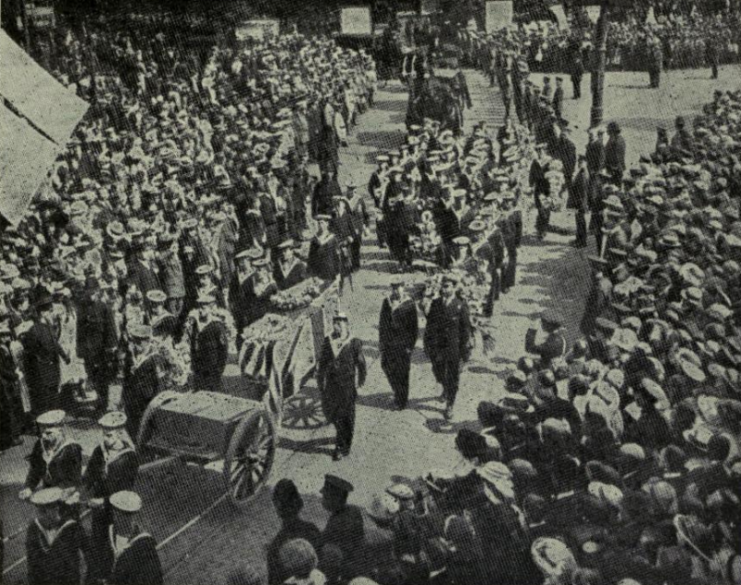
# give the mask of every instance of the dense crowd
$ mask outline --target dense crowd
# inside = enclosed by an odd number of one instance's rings
[[[656,56],[664,69],[680,69],[710,67],[715,61],[719,64],[737,63],[739,59],[739,24],[741,17],[736,11],[727,14],[706,16],[700,14],[687,17],[671,16],[652,23],[640,21],[635,17],[610,22],[607,37],[607,69],[619,71],[645,71],[649,62]],[[591,70],[597,59],[595,43],[596,34],[594,25],[562,28],[551,22],[542,21],[511,32],[511,36],[523,49],[523,57],[533,71],[550,73],[571,71],[577,58],[581,60],[586,70]],[[488,60],[480,47],[486,43],[486,35],[465,33],[467,37],[465,55],[476,63]]]
[[[141,395],[156,394],[131,377],[133,366],[156,354],[166,358],[165,368],[179,380],[203,368],[214,370],[209,380],[220,375],[225,347],[235,343],[231,317],[239,332],[266,312],[265,296],[296,282],[287,279],[298,260],[287,250],[311,239],[317,230],[311,212],[327,213],[311,203],[316,178],[310,173],[317,163],[334,195],[344,195],[336,180],[339,148],[361,113],[372,103],[375,83],[373,60],[362,53],[338,48],[332,40],[287,35],[241,47],[217,46],[204,55],[174,51],[164,33],[134,39],[125,30],[103,31],[90,26],[83,34],[68,30],[54,73],[92,105],[54,169],[48,189],[32,203],[23,221],[3,231],[1,304],[7,367],[3,369],[7,424],[3,424],[3,446],[16,442],[26,422],[66,400],[59,388],[86,386],[97,393],[99,409],[107,406],[108,385],[120,374],[131,383],[123,394],[133,433],[146,401]],[[310,276],[332,279],[338,265],[316,255],[308,260]],[[216,345],[217,358],[195,348],[202,333]],[[162,348],[161,339],[180,341],[180,347]],[[224,324],[208,334],[203,332],[213,320]],[[325,222],[318,221],[320,236],[330,233]]]

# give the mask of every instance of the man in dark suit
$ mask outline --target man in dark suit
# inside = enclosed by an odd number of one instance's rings
[[[353,578],[363,572],[363,552],[365,548],[365,536],[363,515],[360,509],[347,503],[348,497],[354,488],[351,483],[337,476],[326,474],[324,485],[321,490],[323,507],[331,514],[320,540],[322,546],[333,545],[341,550],[343,557],[343,576],[349,579]]]
[[[138,243],[134,248],[135,258],[130,267],[128,273],[128,281],[129,287],[137,289],[141,293],[142,297],[146,298],[146,293],[151,290],[162,289],[158,274],[155,270],[149,256],[149,250],[146,245],[142,243]]]
[[[292,238],[281,243],[278,247],[279,257],[274,264],[273,276],[276,284],[279,290],[285,290],[293,287],[304,281],[307,277],[307,268],[305,263],[296,258],[294,250],[296,245]]]
[[[60,358],[69,364],[69,358],[59,343],[57,334],[53,323],[52,298],[46,291],[40,293],[36,303],[37,317],[31,329],[22,336],[24,369],[29,391],[31,406],[31,415],[37,416],[49,410],[55,409],[58,405],[60,382]]]
[[[563,77],[556,77],[556,87],[553,95],[552,106],[554,110],[555,115],[558,120],[562,120],[564,95],[563,82]]]
[[[608,141],[605,147],[605,167],[610,174],[612,181],[617,187],[621,187],[623,175],[626,168],[625,158],[626,154],[626,144],[624,139],[621,134],[621,130],[619,125],[615,121],[608,123]]]
[[[334,208],[334,197],[342,197],[342,190],[336,178],[336,174],[333,170],[329,169],[323,173],[321,179],[316,185],[314,189],[312,201],[312,214],[316,216],[322,214],[331,214]]]
[[[267,553],[268,583],[283,583],[292,576],[287,574],[281,565],[279,555],[281,546],[290,540],[300,538],[307,540],[318,551],[321,540],[321,531],[312,523],[301,519],[299,515],[303,507],[304,502],[294,482],[289,479],[280,479],[272,491],[272,500],[277,514],[281,520],[281,529],[269,544]]]
[[[318,375],[317,380],[327,420],[335,426],[337,435],[333,458],[337,461],[350,454],[354,432],[355,416],[355,402],[357,398],[357,389],[364,385],[366,377],[366,364],[362,349],[362,342],[358,339],[350,336],[348,318],[344,313],[339,313],[334,317],[332,334],[325,338],[319,361],[317,365]]]
[[[428,313],[424,340],[426,351],[431,361],[433,372],[437,381],[443,386],[442,400],[446,401],[445,418],[449,420],[453,417],[453,410],[459,384],[461,364],[469,359],[471,348],[471,325],[468,307],[465,301],[459,298],[456,293],[460,278],[453,274],[447,274],[444,278],[441,291],[441,296],[433,300]]]
[[[222,378],[228,356],[229,339],[226,326],[222,318],[215,310],[216,298],[210,295],[202,294],[198,299],[198,308],[196,314],[190,317],[186,326],[191,349],[191,363],[194,376],[193,384],[196,389],[214,391],[220,391],[222,387]]]
[[[102,301],[97,280],[93,278],[89,278],[86,283],[86,293],[84,302],[78,304],[77,349],[78,356],[83,360],[87,376],[98,394],[98,401],[99,409],[106,410],[108,403],[109,386],[111,379],[111,365],[117,346],[116,327],[113,313],[111,307]]]
[[[388,380],[394,395],[396,406],[401,410],[406,407],[409,394],[409,378],[411,363],[411,355],[418,337],[418,320],[416,306],[413,300],[405,294],[403,281],[397,280],[391,283],[391,293],[383,302],[380,316],[379,329],[379,346],[382,368]]]
[[[582,248],[587,246],[587,235],[586,214],[589,209],[589,199],[590,178],[588,169],[586,156],[579,154],[578,171],[572,183],[571,192],[571,196],[576,212],[576,238],[573,245],[578,248]]]

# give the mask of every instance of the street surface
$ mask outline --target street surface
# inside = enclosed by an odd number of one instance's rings
[[[378,361],[378,315],[394,269],[387,250],[378,248],[375,240],[364,243],[362,270],[354,276],[353,288],[347,286],[340,305],[350,315],[351,333],[363,341],[369,367],[368,380],[359,397],[355,438],[351,456],[335,464],[331,458],[334,430],[324,425],[312,381],[293,402],[293,414],[285,418],[269,486],[285,476],[294,480],[305,497],[304,517],[323,527],[327,519],[318,492],[328,471],[343,476],[356,485],[350,502],[363,506],[390,483],[392,476],[415,477],[432,468],[453,468],[459,461],[452,440],[460,428],[479,428],[475,410],[481,400],[495,398],[502,393],[504,377],[524,353],[524,334],[546,307],[558,307],[565,315],[569,343],[576,337],[589,281],[587,257],[593,249],[577,250],[567,245],[574,236],[551,234],[541,243],[532,236],[535,210],[526,212],[525,234],[518,258],[517,286],[495,305],[492,321],[496,331],[496,358],[484,361],[472,359],[463,373],[453,422],[447,424],[442,415],[442,404],[435,401],[440,392],[419,341],[413,356],[409,409],[400,412],[393,410],[393,398]],[[143,471],[137,485],[145,503],[141,524],[157,538],[167,584],[224,583],[234,567],[243,562],[264,571],[266,546],[280,527],[270,501],[270,489],[264,489],[247,509],[237,510],[223,496],[223,481],[218,470],[176,464]],[[722,68],[720,81],[712,81],[707,70],[665,73],[660,90],[647,90],[647,74],[608,73],[605,94],[605,121],[616,119],[623,127],[628,147],[629,165],[654,147],[656,125],[666,125],[671,132],[676,114],[694,115],[711,98],[713,89],[722,87],[739,74],[738,67]],[[363,115],[349,138],[349,146],[341,150],[341,185],[353,178],[364,191],[378,154],[403,143],[407,95],[396,81],[377,93],[375,109]],[[3,473],[0,497],[6,542],[3,584],[25,583],[24,528],[33,515],[32,507],[15,499],[23,481],[32,441],[27,437],[23,447],[4,452],[0,457]],[[465,71],[475,108],[466,112],[466,127],[483,118],[494,132],[503,119],[503,109],[497,93],[478,72]],[[578,152],[583,153],[589,116],[589,76],[584,78],[582,101],[566,100],[564,116],[570,120]],[[72,433],[89,456],[98,438],[92,423],[76,421]],[[554,224],[573,232],[573,214],[566,212],[554,215]],[[228,387],[238,392],[239,378],[235,362],[227,368]],[[370,530],[369,539],[384,545],[384,535],[378,530]],[[410,283],[424,280],[421,274],[408,275]]]

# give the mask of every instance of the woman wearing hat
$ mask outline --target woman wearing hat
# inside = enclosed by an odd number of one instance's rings
[[[137,477],[139,465],[138,457],[133,442],[126,431],[126,416],[121,412],[113,411],[106,414],[97,421],[103,435],[101,441],[94,449],[89,461],[82,481],[87,499],[87,504],[92,510],[92,530],[90,543],[88,581],[94,581],[105,576],[95,574],[95,570],[100,568],[106,549],[104,545],[108,537],[108,530],[113,520],[113,513],[109,500],[111,495],[122,490],[132,490]]]

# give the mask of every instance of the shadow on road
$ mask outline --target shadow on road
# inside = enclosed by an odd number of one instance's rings
[[[375,148],[384,152],[390,150],[399,148],[403,143],[406,135],[399,129],[391,131],[363,132],[357,133],[357,140],[360,145]]]
[[[278,447],[284,449],[296,452],[311,454],[324,454],[330,457],[334,450],[335,439],[332,437],[327,437],[308,440],[295,440],[284,437],[280,437]]]

